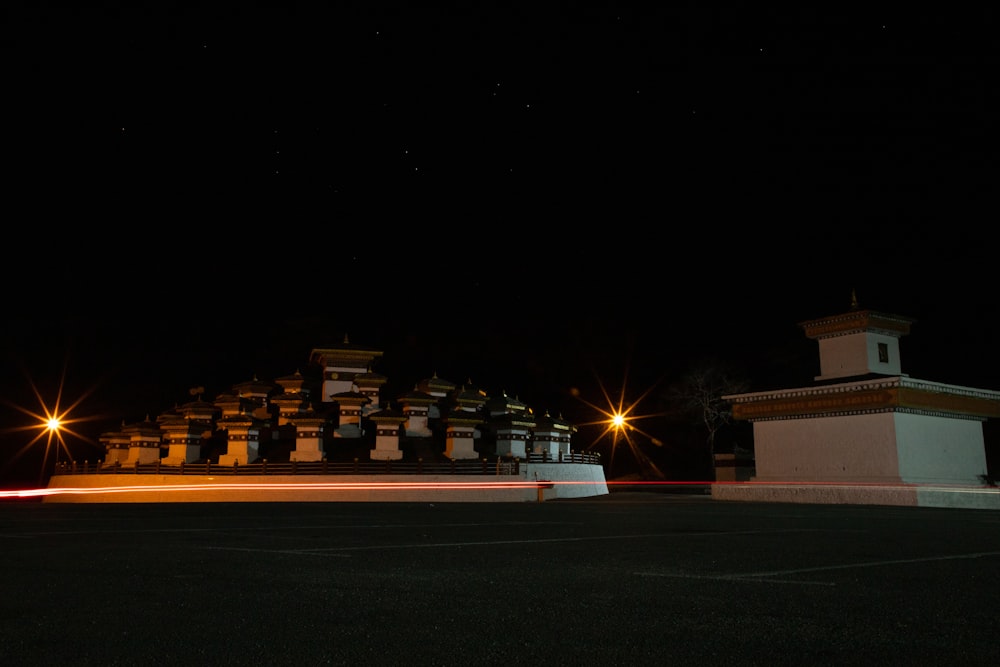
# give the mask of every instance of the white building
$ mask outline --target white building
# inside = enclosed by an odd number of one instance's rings
[[[756,471],[749,484],[714,484],[712,496],[722,500],[984,506],[1000,501],[1000,491],[983,487],[987,469],[983,424],[988,419],[1000,416],[1000,392],[916,379],[902,373],[898,338],[909,333],[913,319],[858,308],[856,298],[847,313],[800,323],[807,337],[818,342],[821,368],[813,386],[724,396],[732,405],[733,419],[752,422]],[[978,493],[957,494],[954,487],[965,487]],[[953,487],[948,492],[930,487]]]

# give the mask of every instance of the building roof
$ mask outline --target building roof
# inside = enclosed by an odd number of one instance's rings
[[[518,412],[518,413],[528,411],[528,406],[517,398],[508,396],[505,391],[499,396],[490,397],[486,402],[486,407],[491,413],[496,414]]]
[[[275,382],[283,388],[286,393],[308,393],[311,389],[310,385],[314,382],[302,374],[298,369],[292,374],[276,378]]]
[[[911,325],[915,320],[905,317],[868,310],[857,310],[799,323],[808,338],[815,339],[865,332],[876,332],[891,336],[898,337],[909,334]]]
[[[348,391],[331,395],[331,398],[342,405],[349,404],[355,404],[360,405],[370,403],[371,399],[366,395],[360,392],[352,391]]]
[[[549,429],[557,431],[564,431],[572,433],[577,431],[577,428],[560,417],[552,417],[547,410],[544,415],[537,420],[536,430],[543,429]]]
[[[276,388],[274,384],[259,380],[255,375],[251,380],[232,385],[232,389],[241,396],[248,397],[266,397]]]
[[[439,378],[435,372],[431,378],[424,379],[417,383],[417,388],[425,392],[432,394],[436,392],[446,394],[454,390],[456,386],[455,383]]]
[[[401,395],[397,398],[397,402],[406,405],[428,405],[437,403],[440,399],[428,393],[415,388],[414,390]]]
[[[310,360],[326,367],[341,365],[352,367],[365,367],[374,359],[383,356],[383,351],[351,344],[346,333],[342,344],[312,349]]]
[[[874,378],[851,382],[723,396],[722,398],[732,404],[732,417],[737,420],[757,421],[882,412],[890,411],[938,415],[984,421],[989,418],[1000,417],[1000,391],[986,390],[914,379],[904,376]]]

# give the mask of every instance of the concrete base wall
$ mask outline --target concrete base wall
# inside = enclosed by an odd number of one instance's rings
[[[521,477],[527,481],[548,480],[553,483],[553,488],[545,490],[545,499],[587,497],[601,495],[605,495],[609,493],[603,467],[599,465],[574,463],[521,463]]]
[[[894,418],[892,413],[870,414],[762,421],[753,424],[756,480],[771,482],[866,482],[888,484],[900,482]]]
[[[837,484],[795,485],[746,483],[742,484],[716,484],[711,487],[712,500],[820,504],[851,504],[897,506],[944,507],[976,509],[1000,509],[1000,488],[975,486],[934,486],[898,485],[890,486]]]
[[[951,419],[917,414],[896,413],[897,453],[900,476],[904,482],[917,484],[976,485],[987,470],[984,435],[982,423],[974,420]]]
[[[756,475],[750,481],[773,482],[850,483],[975,485],[987,471],[983,427],[980,421],[918,414],[885,412],[869,414],[761,421],[754,424]]]
[[[575,464],[533,464],[523,466],[520,475],[488,476],[437,475],[248,475],[244,476],[212,475],[115,474],[57,475],[52,477],[47,487],[51,495],[44,496],[45,503],[148,503],[171,502],[529,502],[609,494],[603,469],[600,465]],[[542,481],[551,481],[552,488],[538,488]]]

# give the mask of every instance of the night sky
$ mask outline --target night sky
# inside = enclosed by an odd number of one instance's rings
[[[912,334],[901,341],[902,369],[913,377],[1000,390],[995,277],[997,54],[992,10],[926,14],[788,7],[764,11],[748,6],[622,8],[608,3],[544,9],[487,3],[419,8],[339,2],[336,8],[35,8],[10,9],[5,34],[5,239],[1,463],[25,442],[22,406],[39,411],[32,383],[49,402],[65,376],[63,404],[86,394],[79,410],[102,418],[78,428],[90,436],[188,401],[190,387],[204,386],[207,399],[253,377],[272,379],[304,367],[312,348],[349,340],[385,352],[375,371],[389,376],[388,400],[431,375],[517,396],[537,409],[584,421],[594,412],[573,393],[601,403],[600,386],[634,401],[645,388],[666,384],[710,356],[744,370],[755,390],[808,384],[818,372],[818,350],[797,324],[848,310],[853,289],[863,307],[915,318]]]

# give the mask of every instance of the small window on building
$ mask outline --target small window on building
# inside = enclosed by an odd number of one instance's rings
[[[878,355],[880,363],[889,363],[889,358],[888,345],[885,343],[878,343]]]

